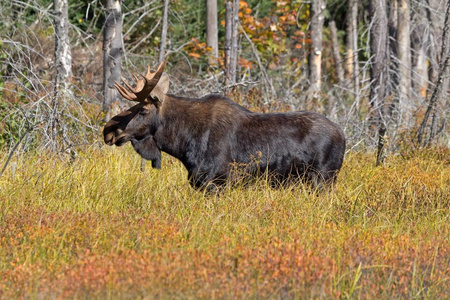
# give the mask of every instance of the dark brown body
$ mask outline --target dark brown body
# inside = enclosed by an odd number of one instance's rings
[[[336,124],[319,114],[308,112],[276,113],[261,114],[252,112],[238,105],[225,97],[217,95],[209,95],[199,99],[192,99],[165,94],[162,101],[151,103],[140,103],[110,120],[103,131],[106,144],[119,146],[130,140],[137,152],[147,159],[152,160],[153,167],[159,167],[161,162],[160,151],[166,152],[180,160],[186,167],[191,185],[197,188],[204,188],[210,183],[223,184],[230,175],[234,165],[245,165],[246,173],[253,175],[267,171],[281,182],[293,177],[308,180],[316,186],[333,182],[342,165],[345,149],[345,140],[343,132]]]

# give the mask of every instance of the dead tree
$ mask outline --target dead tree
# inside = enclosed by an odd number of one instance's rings
[[[117,112],[120,96],[114,86],[115,81],[120,82],[121,78],[121,64],[123,52],[123,47],[122,28],[123,22],[122,17],[121,4],[121,0],[106,0],[105,13],[106,16],[103,35],[103,110],[105,113],[105,119],[109,119],[111,115]]]
[[[159,62],[161,63],[165,58],[166,46],[168,27],[168,16],[169,4],[169,0],[164,0],[163,13],[162,22],[161,37],[159,57]]]
[[[60,96],[61,92],[64,94],[70,93],[69,85],[72,74],[72,59],[69,38],[68,0],[53,0],[54,10],[54,17],[55,43],[55,65],[56,73],[54,78],[55,82],[51,116],[50,117],[50,134],[53,150],[56,150],[56,141],[58,117],[61,109],[60,104]]]
[[[346,78],[349,84],[352,84],[356,89],[359,88],[358,75],[359,71],[358,54],[358,33],[357,26],[358,6],[358,2],[355,0],[349,0],[348,5],[346,27],[346,43],[345,66]],[[355,92],[356,96],[360,93],[357,89]]]
[[[373,128],[377,128],[378,134],[378,140],[376,165],[382,164],[384,159],[384,146],[386,130],[386,123],[384,111],[385,97],[385,89],[387,81],[387,68],[389,59],[388,50],[388,36],[387,27],[388,29],[386,4],[385,0],[370,0],[369,8],[369,12],[372,17],[372,21],[370,31],[370,41],[371,61],[370,74],[371,80],[369,100],[371,111],[370,122]]]
[[[400,118],[399,122],[408,121],[411,117],[412,108],[411,97],[411,62],[410,19],[410,4],[409,0],[398,0],[398,8],[397,45],[398,73],[399,78],[398,83],[398,105],[397,109]]]
[[[208,47],[211,47],[212,50],[211,55],[215,61],[218,57],[218,28],[217,5],[217,0],[206,0],[206,7],[207,11],[206,16],[206,42]]]
[[[410,3],[415,6],[412,9],[412,23],[416,25],[412,28],[411,39],[411,44],[413,49],[412,54],[412,67],[413,71],[412,78],[412,82],[414,95],[418,100],[418,102],[422,102],[426,99],[429,81],[428,76],[428,70],[427,45],[429,45],[429,32],[428,28],[429,23],[427,19],[427,13],[426,8],[421,5]]]
[[[450,20],[449,16],[450,6],[450,1],[448,1],[446,7],[441,52],[441,60],[439,66],[438,78],[423,119],[419,128],[417,141],[420,146],[430,146],[437,133],[438,116],[436,109],[437,104],[441,99],[443,92],[443,84],[449,70],[450,64],[449,41]],[[442,127],[446,125],[443,123]]]
[[[339,46],[337,30],[336,23],[333,19],[330,23],[330,28],[332,45],[333,49],[333,55],[335,63],[336,69],[336,74],[338,81],[339,85],[343,85],[345,84],[344,71],[342,63],[343,63],[341,57],[339,50]]]
[[[67,0],[54,0],[54,18],[55,40],[55,66],[56,68],[55,85],[58,89],[59,84],[63,84],[66,90],[72,74],[72,59],[69,38],[69,29],[68,8],[68,4]]]
[[[228,87],[233,86],[236,82],[236,67],[238,52],[238,29],[239,21],[238,17],[239,5],[239,0],[235,0],[231,1],[226,1],[226,17],[225,24],[226,22],[225,47],[225,86]]]
[[[321,87],[321,77],[322,69],[321,71],[322,61],[322,32],[324,20],[324,16],[325,4],[323,0],[313,0],[310,5],[310,9],[311,19],[310,23],[311,41],[311,47],[309,55],[309,74],[310,92],[312,93],[312,97],[317,98]]]

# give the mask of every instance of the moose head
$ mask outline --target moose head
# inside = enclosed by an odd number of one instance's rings
[[[169,87],[169,78],[163,72],[167,61],[163,61],[155,72],[151,72],[149,65],[146,75],[141,75],[141,80],[135,75],[133,75],[136,81],[136,87],[134,88],[124,81],[125,87],[115,82],[115,87],[124,98],[138,103],[127,110],[115,116],[106,123],[103,133],[106,145],[112,145],[121,146],[130,141],[137,152],[144,158],[152,161],[153,168],[160,168],[161,164],[161,155],[160,151],[157,147],[152,135],[152,129],[151,125],[155,119],[158,107],[160,106]]]

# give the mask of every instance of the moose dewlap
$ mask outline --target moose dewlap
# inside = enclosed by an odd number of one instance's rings
[[[333,183],[342,165],[345,149],[345,137],[338,125],[319,114],[310,112],[272,113],[265,114],[252,112],[223,96],[213,94],[198,98],[188,98],[167,94],[169,83],[167,75],[163,74],[166,62],[163,62],[153,74],[148,67],[147,75],[134,76],[137,82],[135,89],[125,82],[125,87],[115,83],[116,88],[124,98],[138,102],[133,107],[113,117],[105,126],[103,133],[105,144],[120,146],[130,141],[136,151],[144,158],[152,161],[153,168],[161,168],[161,151],[165,152],[181,161],[187,169],[190,183],[194,188],[206,188],[209,184],[222,185],[231,175],[235,165],[246,165],[246,174],[256,175],[268,171],[279,183],[293,178],[305,180],[316,186]]]

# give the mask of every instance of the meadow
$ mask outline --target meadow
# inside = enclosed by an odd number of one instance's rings
[[[226,188],[221,194],[206,195],[189,187],[183,166],[173,158],[164,155],[161,170],[153,170],[148,163],[145,172],[140,172],[140,159],[130,146],[119,148],[104,148],[92,147],[79,152],[76,158],[59,157],[47,151],[14,156],[0,180],[0,298],[196,298],[353,298],[372,299],[413,298],[444,299],[450,296],[450,151],[447,147],[418,150],[388,156],[384,166],[374,167],[374,154],[348,152],[336,186],[333,190],[317,193],[300,184],[274,189],[263,178],[245,187]],[[3,165],[7,158],[7,151],[0,151],[0,160]]]

